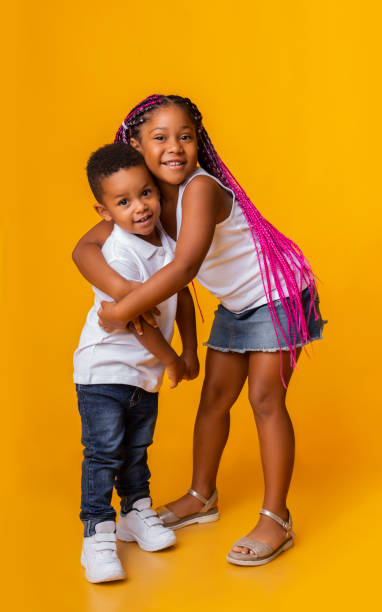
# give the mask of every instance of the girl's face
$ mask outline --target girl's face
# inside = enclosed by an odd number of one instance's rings
[[[192,173],[195,169],[197,164],[197,139],[194,125],[187,113],[179,106],[172,104],[167,106],[161,107],[154,111],[149,119],[141,126],[138,139],[131,138],[131,145],[141,152],[149,169],[159,182],[174,185],[178,185],[184,182]]]

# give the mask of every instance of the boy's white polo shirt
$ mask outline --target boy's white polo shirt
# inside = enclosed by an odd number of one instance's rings
[[[159,391],[164,371],[164,365],[138,342],[133,334],[127,331],[121,332],[107,333],[99,326],[97,313],[101,300],[113,300],[94,286],[95,300],[94,305],[89,312],[80,338],[79,345],[74,355],[74,382],[78,384],[127,384],[137,386],[151,392]],[[174,259],[175,243],[158,224],[162,246],[156,246],[133,234],[128,233],[116,225],[102,248],[103,254],[108,264],[126,279],[143,282]],[[158,305],[161,313],[157,318],[158,326],[166,340],[170,343],[172,338],[177,305],[177,296],[175,295]]]

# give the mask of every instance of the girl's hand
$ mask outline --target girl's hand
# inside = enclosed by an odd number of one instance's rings
[[[185,372],[185,364],[182,358],[177,355],[173,362],[172,362],[166,366],[167,373],[169,378],[171,382],[170,389],[175,388],[180,381],[184,378]]]
[[[126,330],[127,325],[127,321],[118,319],[116,309],[118,303],[106,301],[102,301],[99,309],[97,313],[99,318],[99,324],[106,332],[111,333],[117,330]]]
[[[197,352],[192,350],[191,352],[183,352],[181,356],[185,364],[185,371],[184,380],[190,380],[194,379],[198,376],[200,367]]]

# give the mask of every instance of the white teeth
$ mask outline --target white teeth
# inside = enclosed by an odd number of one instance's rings
[[[183,165],[183,162],[165,162],[165,165],[172,166],[179,166]]]

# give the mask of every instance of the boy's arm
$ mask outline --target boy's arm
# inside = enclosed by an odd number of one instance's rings
[[[171,388],[176,387],[178,383],[182,380],[185,374],[185,364],[183,357],[179,357],[174,350],[166,340],[159,329],[154,329],[144,321],[143,322],[142,327],[143,335],[138,334],[132,322],[129,325],[129,329],[143,346],[156,357],[165,365],[171,383]]]
[[[186,368],[185,378],[190,380],[196,378],[199,373],[199,363],[197,353],[197,338],[195,312],[193,300],[189,289],[186,287],[178,293],[178,298],[176,320],[180,335],[182,340],[183,350],[181,357],[183,358]]]
[[[165,339],[159,329],[154,329],[143,321],[143,335],[138,335],[133,325],[129,325],[130,330],[134,333],[139,342],[165,365],[167,370],[168,375],[172,383],[171,388],[175,387],[181,381],[183,377],[190,380],[196,378],[199,372],[199,365],[197,353],[197,342],[196,325],[194,305],[192,297],[187,287],[178,293],[176,320],[183,346],[183,351],[180,358]]]

